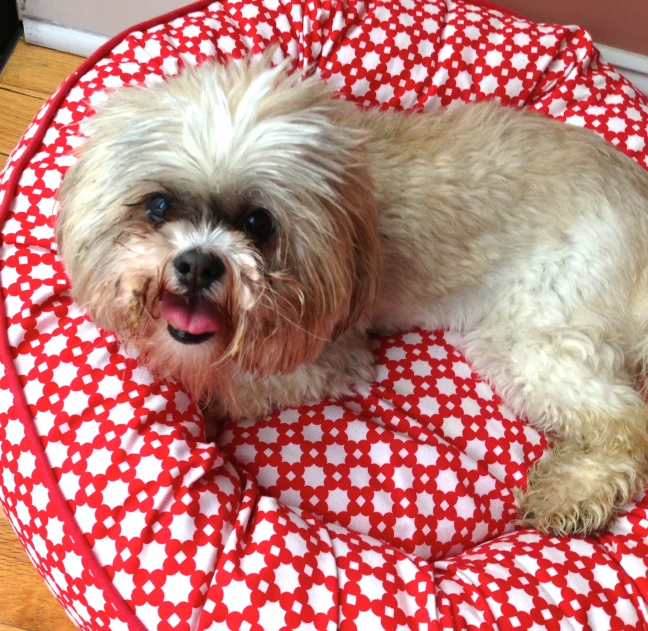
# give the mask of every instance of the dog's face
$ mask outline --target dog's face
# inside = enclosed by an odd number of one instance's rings
[[[139,348],[144,361],[163,376],[180,378],[195,395],[205,394],[216,380],[215,368],[236,365],[240,370],[261,376],[290,371],[320,354],[323,345],[363,316],[375,297],[382,262],[372,190],[359,133],[347,124],[350,104],[335,100],[322,82],[291,77],[283,66],[271,69],[264,61],[259,65],[204,66],[149,88],[125,88],[114,93],[90,121],[90,135],[62,183],[57,238],[59,251],[71,280],[73,294],[100,326],[116,331],[121,338]]]

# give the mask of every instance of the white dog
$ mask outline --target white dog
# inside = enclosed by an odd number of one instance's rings
[[[118,89],[91,120],[92,132],[63,182],[57,239],[75,296],[97,322],[139,349],[142,360],[159,376],[179,378],[197,398],[218,401],[222,412],[255,417],[277,407],[348,393],[351,382],[370,380],[374,374],[366,332],[421,327],[464,331],[466,356],[517,412],[553,438],[555,448],[531,472],[528,490],[521,500],[522,519],[542,530],[562,534],[586,534],[602,528],[647,483],[647,408],[636,384],[644,375],[648,350],[648,173],[594,134],[530,113],[487,104],[468,105],[432,114],[362,111],[333,95],[324,82],[289,74],[286,63],[272,69],[266,59],[258,63],[202,66],[153,87]]]

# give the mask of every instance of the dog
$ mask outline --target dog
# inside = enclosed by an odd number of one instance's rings
[[[443,328],[463,332],[465,356],[514,410],[550,437],[554,446],[530,472],[527,490],[519,497],[520,521],[550,534],[587,535],[604,529],[627,502],[647,485],[648,409],[641,392],[648,356],[648,172],[593,133],[532,113],[488,103],[467,104],[427,114],[362,109],[336,96],[323,80],[291,71],[290,60],[273,66],[267,55],[259,61],[208,63],[152,86],[117,89],[93,116],[77,159],[61,185],[57,245],[75,297],[99,326],[115,331],[159,377],[179,379],[196,399],[215,404],[219,413],[254,418],[273,409],[348,394],[352,383],[372,381],[374,370],[367,332]]]

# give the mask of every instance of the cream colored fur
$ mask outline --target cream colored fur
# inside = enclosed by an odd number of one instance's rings
[[[528,491],[520,497],[521,519],[547,532],[584,535],[603,528],[647,482],[648,409],[640,393],[648,352],[648,173],[592,133],[530,113],[487,104],[464,105],[429,115],[365,111],[333,98],[320,80],[289,77],[285,65],[270,71],[267,61],[247,66],[205,66],[153,87],[117,91],[92,121],[92,134],[64,181],[58,235],[60,250],[76,296],[100,325],[116,330],[159,376],[181,378],[197,397],[215,399],[221,412],[254,417],[277,407],[346,394],[352,382],[370,380],[374,370],[366,341],[367,331],[405,329],[417,326],[463,331],[467,357],[515,411],[552,437],[555,447],[530,473]],[[228,278],[207,294],[231,320],[223,333],[197,347],[173,341],[158,313],[162,291],[177,291],[169,260],[189,244],[213,250],[228,261]],[[237,207],[253,202],[272,211],[279,229],[272,245],[259,251],[236,228]],[[161,189],[174,191],[177,213],[161,227],[148,225],[141,207],[147,196]]]

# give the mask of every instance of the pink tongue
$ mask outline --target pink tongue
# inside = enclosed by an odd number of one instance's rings
[[[223,324],[223,315],[216,305],[201,297],[186,298],[169,292],[164,292],[161,304],[161,316],[176,329],[195,335],[199,335],[207,333],[214,333],[220,330]]]

